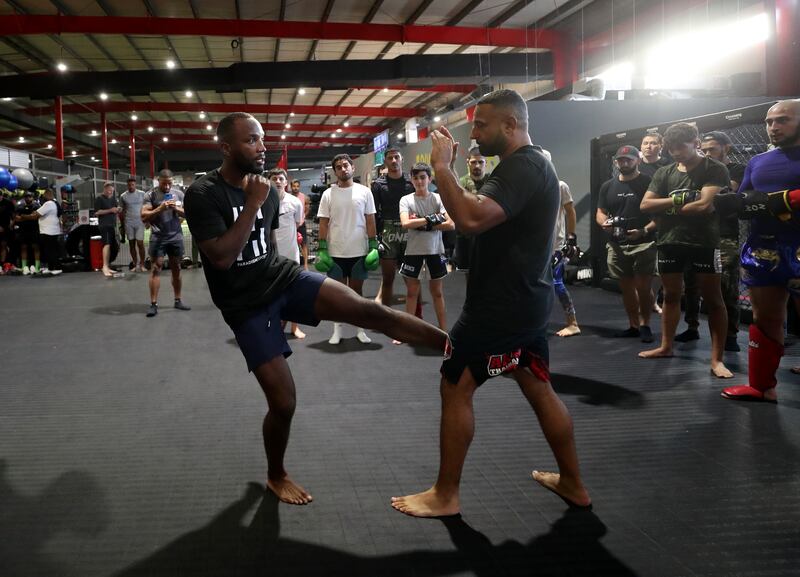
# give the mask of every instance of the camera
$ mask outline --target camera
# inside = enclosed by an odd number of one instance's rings
[[[611,227],[611,239],[615,242],[624,242],[627,237],[627,229],[628,219],[618,216],[609,219],[608,223]]]

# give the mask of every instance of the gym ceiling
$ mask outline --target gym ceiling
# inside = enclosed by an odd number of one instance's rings
[[[218,155],[213,137],[216,122],[229,111],[249,111],[263,123],[273,163],[285,145],[291,166],[309,166],[343,151],[358,155],[370,149],[374,135],[388,128],[395,136],[409,118],[415,118],[423,132],[435,119],[461,114],[491,87],[508,86],[523,89],[530,97],[557,98],[570,91],[573,81],[619,58],[622,47],[636,41],[636,30],[674,10],[707,11],[712,3],[723,9],[756,3],[745,0],[410,0],[406,2],[365,0],[0,0],[0,145],[54,156],[54,106],[60,96],[64,131],[64,156],[88,164],[91,156],[101,160],[102,119],[106,122],[109,166],[128,167],[130,135],[134,135],[138,162],[145,163],[151,147],[163,158],[213,164]]]

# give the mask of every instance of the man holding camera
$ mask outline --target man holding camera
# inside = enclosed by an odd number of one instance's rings
[[[181,262],[184,252],[184,242],[180,220],[184,217],[183,201],[184,197],[183,191],[172,187],[173,181],[172,171],[161,170],[158,176],[158,186],[145,195],[141,213],[143,221],[151,226],[149,253],[151,260],[151,271],[149,281],[151,304],[145,316],[154,317],[158,312],[157,298],[160,287],[160,271],[163,265],[164,256],[168,256],[174,294],[174,308],[184,311],[191,309],[181,301]]]
[[[596,221],[610,237],[607,243],[607,262],[610,275],[619,281],[624,306],[629,322],[629,328],[614,334],[616,338],[640,338],[643,343],[653,342],[653,335],[650,326],[650,316],[653,304],[651,286],[657,256],[654,238],[655,225],[650,218],[640,212],[640,203],[652,179],[639,172],[640,157],[637,147],[625,145],[619,148],[614,157],[614,164],[619,172],[618,176],[607,181],[601,186],[596,214]]]

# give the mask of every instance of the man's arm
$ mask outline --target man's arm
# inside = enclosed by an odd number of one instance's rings
[[[155,210],[150,202],[144,202],[142,206],[141,213],[142,220],[145,222],[150,222],[154,217],[162,212],[166,209],[166,203],[161,203]]]
[[[565,230],[566,234],[575,234],[576,226],[576,220],[577,220],[574,202],[569,202],[564,205],[565,217]]]
[[[610,218],[609,214],[602,208],[598,207],[596,211],[596,223],[602,227],[606,227],[606,223]]]
[[[640,204],[640,211],[644,213],[661,213],[665,212],[675,205],[671,197],[664,198],[660,197],[657,193],[651,190],[647,190]]]
[[[245,184],[244,188],[246,197],[244,208],[228,230],[220,236],[198,242],[199,247],[208,258],[214,268],[225,271],[231,267],[247,242],[259,211],[269,194],[270,188],[269,181],[259,175],[250,174],[245,177]],[[274,230],[271,234],[271,242],[274,235]]]
[[[365,214],[366,221],[366,225],[367,237],[370,239],[374,239],[377,235],[375,214]]]
[[[327,241],[328,231],[330,218],[326,217],[319,217],[318,240],[321,241]]]
[[[696,201],[685,204],[680,207],[679,213],[686,215],[698,215],[713,212],[714,208],[714,198],[722,189],[722,187],[714,185],[707,185],[702,188],[700,192],[700,198]]]

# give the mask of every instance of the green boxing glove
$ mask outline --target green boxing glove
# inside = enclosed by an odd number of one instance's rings
[[[377,238],[369,238],[369,251],[365,257],[364,261],[366,270],[371,271],[377,269],[379,262],[379,252],[378,248],[379,244]]]
[[[334,264],[332,258],[328,252],[327,240],[319,240],[319,243],[315,265],[316,270],[323,273],[330,271]]]

